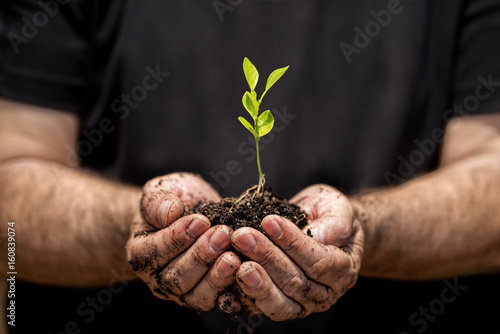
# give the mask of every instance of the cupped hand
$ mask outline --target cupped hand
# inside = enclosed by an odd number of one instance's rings
[[[238,256],[233,252],[227,251],[231,246],[230,238],[231,230],[226,226],[218,226],[212,227],[207,217],[197,214],[184,215],[186,211],[200,202],[219,201],[220,197],[212,187],[198,176],[184,173],[177,173],[155,178],[147,182],[143,188],[143,197],[141,201],[141,213],[132,220],[131,235],[126,247],[128,261],[134,271],[149,287],[158,298],[169,300],[199,311],[207,311],[222,305],[229,312],[239,311],[241,305],[231,292],[226,292],[235,282],[235,273],[241,262]]]
[[[262,222],[265,235],[252,228],[242,228],[235,231],[231,238],[234,248],[250,260],[241,264],[236,273],[238,290],[244,295],[240,300],[250,311],[264,314],[274,321],[290,320],[304,317],[312,313],[328,310],[349,289],[356,283],[363,253],[364,233],[359,222],[353,218],[353,208],[348,198],[334,188],[324,185],[316,185],[306,188],[289,201],[296,204],[308,215],[309,224],[302,230],[285,218],[275,215],[267,216]]]

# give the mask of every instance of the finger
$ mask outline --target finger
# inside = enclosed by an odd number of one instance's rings
[[[199,176],[191,173],[173,173],[158,177],[157,177],[147,182],[143,188],[143,192],[147,193],[154,190],[162,190],[166,192],[174,194],[180,198],[183,203],[190,207],[194,207],[197,203],[210,201],[215,202],[219,201],[221,197],[210,185]]]
[[[302,269],[295,263],[279,248],[261,233],[251,228],[241,228],[234,232],[232,236],[232,241],[233,245],[241,254],[258,263],[266,272],[279,289],[286,295],[302,305],[306,312],[308,314],[324,307],[330,306],[334,297],[329,290],[322,285],[307,278]],[[304,239],[310,239],[308,236],[302,235]]]
[[[303,211],[307,214],[309,220],[313,220],[318,218],[317,209],[316,203],[317,201],[316,191],[314,191],[317,186],[315,184],[314,186],[310,186],[302,190],[289,200],[289,203],[297,205]]]
[[[253,301],[258,309],[272,320],[277,321],[282,321],[296,319],[303,317],[305,313],[301,305],[285,295],[273,282],[273,281],[262,267],[258,263],[249,261],[242,264],[237,272],[237,282],[242,291]],[[241,302],[248,303],[248,300]]]
[[[163,290],[169,294],[177,295],[177,296],[185,294],[195,287],[198,283],[206,274],[215,261],[230,245],[230,230],[228,226],[221,225],[213,227],[202,235],[191,247],[168,264],[162,271],[157,274],[157,279],[158,283]]]
[[[204,233],[210,228],[210,221],[203,215],[194,214],[182,217],[174,222],[170,227],[160,230],[141,230],[148,225],[141,216],[135,217],[133,227],[132,236],[127,243],[126,247],[129,264],[135,272],[140,272],[151,273],[164,267],[171,261],[187,249]]]
[[[233,292],[227,292],[220,296],[218,300],[219,304],[219,309],[224,312],[230,314],[239,314],[241,311],[242,307],[241,303],[237,297]]]
[[[155,189],[151,191],[145,192],[141,200],[141,212],[146,222],[157,229],[165,228],[184,215],[184,206],[180,198],[174,194],[162,189]]]
[[[290,203],[298,205],[309,214],[313,216],[311,219],[316,219],[330,212],[335,214],[342,215],[352,212],[352,206],[349,200],[340,192],[331,186],[319,184],[321,185],[314,185],[306,188],[293,197],[290,201]]]
[[[318,242],[325,245],[332,245],[341,248],[341,249],[346,247],[352,235],[352,222],[350,217],[324,216],[315,220],[311,221],[308,225],[303,228],[303,232],[311,237]]]
[[[219,306],[219,297],[221,297],[221,301],[225,311],[230,313],[232,311],[241,309],[241,305],[235,296],[222,298],[222,293],[235,283],[235,274],[241,262],[238,256],[232,252],[226,252],[217,258],[217,260],[208,272],[194,288],[183,297],[185,303],[200,311],[208,311]]]
[[[296,225],[284,218],[275,215],[271,215],[264,218],[262,222],[262,226],[268,237],[281,249],[301,268],[305,271],[306,275],[315,281],[329,286],[348,271],[351,264],[351,260],[348,254],[337,247],[333,246],[327,246],[305,235]]]
[[[316,185],[307,188],[299,193],[289,201],[299,206],[303,211],[307,213],[310,221],[305,230],[310,235],[317,241],[327,245],[334,245],[338,247],[344,246],[350,239],[352,230],[353,214],[352,206],[349,200],[341,193],[332,187],[325,185]]]

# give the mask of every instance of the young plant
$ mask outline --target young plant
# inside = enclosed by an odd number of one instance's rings
[[[242,125],[251,132],[255,139],[256,147],[256,157],[259,176],[259,182],[255,194],[262,193],[265,181],[261,168],[260,159],[259,144],[260,138],[266,135],[272,130],[274,123],[274,118],[269,109],[259,114],[259,108],[264,97],[268,91],[283,75],[289,67],[288,66],[274,70],[269,76],[267,80],[266,87],[259,100],[255,89],[259,78],[259,74],[256,68],[246,56],[243,62],[243,69],[245,76],[250,88],[250,91],[246,91],[242,99],[243,105],[253,119],[253,126],[243,117],[238,118]]]

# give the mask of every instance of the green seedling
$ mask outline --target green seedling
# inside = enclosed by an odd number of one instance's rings
[[[250,91],[246,91],[242,99],[243,105],[253,119],[253,126],[243,117],[239,117],[238,119],[247,130],[251,132],[255,139],[256,147],[256,157],[259,176],[259,181],[255,195],[263,192],[265,180],[261,168],[260,160],[259,143],[260,139],[271,131],[274,125],[274,118],[270,110],[266,110],[259,115],[259,109],[264,97],[269,90],[283,75],[289,67],[288,66],[274,70],[269,76],[267,80],[266,87],[259,100],[255,90],[259,77],[258,69],[251,63],[249,59],[245,57],[243,63],[243,69],[245,76],[250,88]]]

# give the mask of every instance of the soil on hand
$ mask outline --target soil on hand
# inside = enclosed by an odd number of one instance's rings
[[[278,215],[287,219],[293,222],[301,229],[307,225],[307,217],[305,213],[301,211],[299,207],[293,204],[288,203],[288,201],[275,195],[271,189],[266,188],[262,194],[255,194],[255,186],[238,197],[223,198],[219,203],[207,202],[198,204],[191,212],[202,214],[208,217],[213,226],[221,224],[229,226],[235,230],[242,227],[251,227],[263,232],[261,224],[262,219],[269,215]]]

